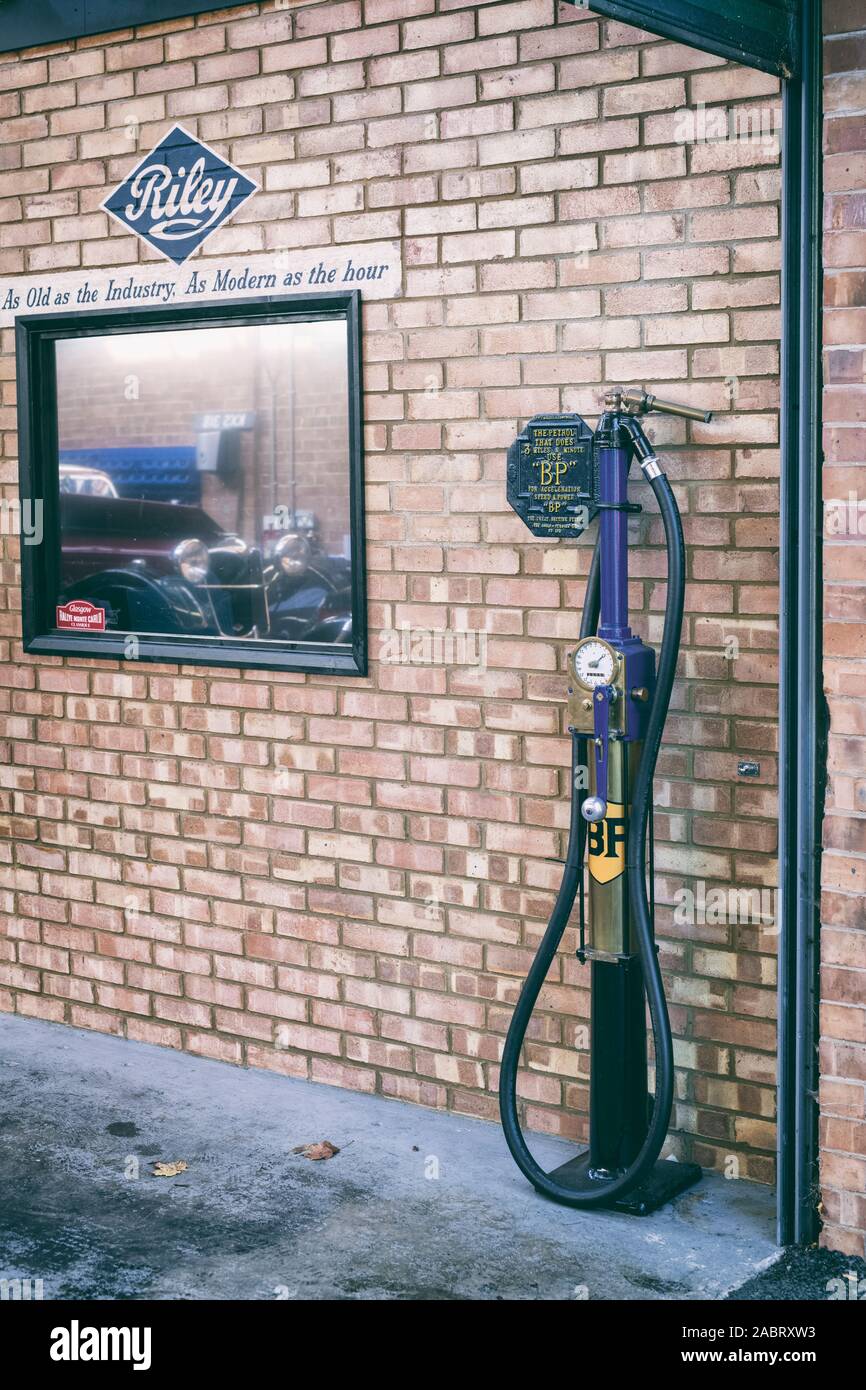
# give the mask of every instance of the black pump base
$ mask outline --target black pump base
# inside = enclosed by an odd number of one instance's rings
[[[702,1168],[694,1163],[658,1159],[648,1174],[637,1187],[610,1203],[610,1209],[641,1217],[652,1213],[698,1182],[702,1175]],[[591,1178],[588,1173],[589,1161],[588,1153],[583,1153],[552,1171],[549,1176],[564,1186],[579,1192],[597,1192],[604,1180]]]

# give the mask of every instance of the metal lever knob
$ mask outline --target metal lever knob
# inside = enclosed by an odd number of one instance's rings
[[[595,773],[596,795],[586,798],[581,807],[581,814],[588,823],[595,823],[604,819],[607,813],[608,761],[610,737],[610,711],[617,694],[615,687],[605,685],[596,689],[594,697],[595,763]]]

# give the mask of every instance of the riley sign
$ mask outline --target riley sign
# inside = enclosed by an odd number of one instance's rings
[[[102,204],[105,211],[168,259],[180,266],[216,228],[224,224],[259,186],[179,125],[175,125],[163,139],[136,167]]]

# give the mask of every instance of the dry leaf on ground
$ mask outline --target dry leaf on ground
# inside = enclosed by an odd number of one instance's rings
[[[187,1170],[188,1166],[186,1161],[180,1160],[172,1162],[155,1162],[153,1165],[153,1176],[160,1177],[174,1177]]]
[[[312,1161],[327,1160],[339,1153],[340,1149],[328,1140],[324,1140],[314,1143],[295,1147],[292,1152],[303,1156]]]

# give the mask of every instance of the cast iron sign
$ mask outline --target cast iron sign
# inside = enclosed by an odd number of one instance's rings
[[[579,536],[595,515],[593,475],[592,431],[579,414],[565,415],[541,415],[532,418],[508,450],[507,462],[507,501],[536,536],[554,538]]]
[[[105,211],[168,259],[180,266],[214,230],[226,222],[259,186],[180,126],[176,125],[138,165],[102,204]]]

